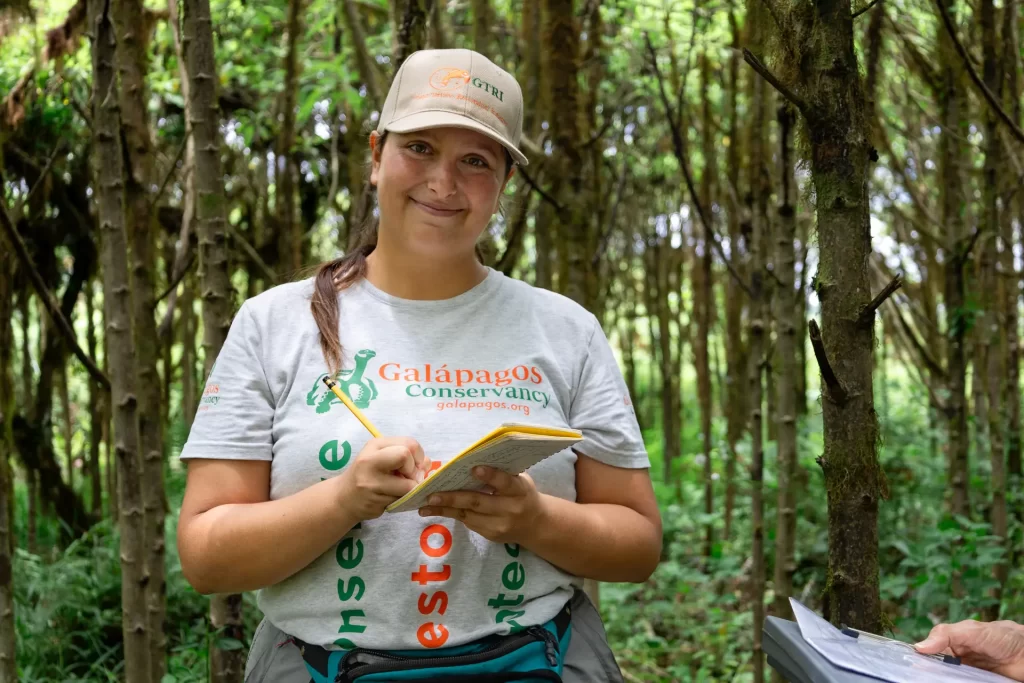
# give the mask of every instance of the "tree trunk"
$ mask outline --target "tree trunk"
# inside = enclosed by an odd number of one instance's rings
[[[1004,393],[1007,418],[1008,451],[1007,456],[1007,473],[1017,487],[1022,474],[1021,441],[1020,350],[1018,305],[1019,297],[1017,287],[1007,286],[1005,290],[1007,368]],[[1021,81],[1019,50],[1019,23],[1017,19],[1019,12],[1019,0],[1010,0],[1004,5],[1002,30],[1004,63],[1004,98],[1007,110],[1015,121],[1022,122],[1020,97]],[[1005,207],[1001,224],[1004,248],[1002,253],[1003,271],[1011,284],[1017,282],[1019,276],[1013,256],[1013,222],[1015,215],[1020,223],[1024,218],[1023,206],[1018,193]],[[1015,516],[1020,520],[1023,512],[1015,505]]]
[[[964,187],[964,155],[959,136],[961,118],[966,116],[966,96],[960,82],[959,57],[947,33],[939,31],[939,50],[941,74],[941,91],[937,94],[939,102],[939,116],[942,133],[939,140],[939,188],[941,212],[940,219],[946,228],[946,243],[952,246],[953,253],[946,256],[944,305],[947,331],[947,372],[949,380],[946,417],[948,434],[948,469],[951,512],[955,515],[969,515],[969,477],[966,382],[967,365],[965,343],[970,313],[965,309],[966,293],[965,269],[968,265],[964,227],[967,202]],[[947,12],[953,12],[953,1],[943,0]]]
[[[110,0],[89,0],[90,24],[93,31],[93,126],[97,205],[101,233],[106,329],[110,351],[109,373],[114,411],[120,499],[120,555],[122,570],[122,630],[126,683],[151,683],[150,644],[150,627],[147,615],[145,584],[145,532],[138,447],[135,381],[135,351],[132,336],[131,300],[124,215],[124,177],[119,132],[119,111],[113,69],[115,32],[111,20]]]
[[[29,333],[30,329],[30,305],[31,295],[26,288],[20,296],[20,306],[22,349],[21,363],[22,397],[21,405],[28,406],[33,404],[33,378],[31,346]]]
[[[73,429],[68,384],[68,359],[65,358],[64,363],[59,370],[58,383],[58,395],[61,408],[62,436],[67,474],[66,479],[69,488],[74,490],[74,470],[72,440]]]
[[[14,408],[14,388],[12,372],[14,289],[14,260],[5,258],[0,264],[0,683],[13,683],[17,682],[16,651],[15,608],[13,588],[13,556],[15,547],[13,511],[13,497],[14,493],[12,464],[14,451],[14,444],[11,426]]]
[[[371,106],[379,106],[383,103],[384,95],[381,83],[380,73],[376,64],[366,45],[365,33],[358,12],[355,0],[342,0],[344,7],[344,16],[347,30],[350,36],[350,43],[355,53],[355,61],[360,78],[367,89]]]
[[[429,24],[430,32],[430,38],[428,47],[435,49],[444,49],[448,48],[447,40],[444,27],[445,21],[445,12],[443,0],[432,0],[430,10]]]
[[[189,110],[196,150],[194,185],[196,201],[196,222],[200,253],[200,290],[202,294],[204,377],[208,377],[231,324],[232,312],[232,294],[227,263],[228,259],[226,210],[220,158],[219,111],[217,106],[213,35],[209,0],[185,0],[183,34],[192,101]],[[245,650],[241,648],[224,650],[214,644],[222,637],[244,642],[240,595],[215,595],[211,600],[210,621],[218,637],[210,644],[210,679],[212,683],[240,683],[244,672]]]
[[[557,232],[561,244],[558,288],[561,292],[591,311],[593,300],[590,280],[589,255],[585,252],[590,241],[589,220],[579,212],[576,199],[584,193],[582,166],[584,162],[580,149],[578,68],[579,34],[575,20],[573,0],[544,0],[544,44],[551,46],[544,53],[549,92],[547,101],[558,104],[551,109],[551,129],[554,158],[561,160],[560,172],[555,174],[565,179],[554,196],[560,201],[564,209],[557,218]]]
[[[39,517],[38,504],[39,496],[38,477],[37,473],[33,470],[26,468],[26,483],[27,507],[26,540],[28,551],[32,554],[38,554],[39,550],[38,543],[38,515]]]
[[[302,0],[289,0],[286,34],[287,33],[284,63],[284,82],[280,107],[282,122],[274,158],[275,204],[279,242],[278,247],[279,264],[278,272],[283,274],[297,272],[303,266],[303,226],[296,216],[294,175],[296,171],[293,156],[296,134],[296,105],[300,67],[297,54],[302,30]]]
[[[725,471],[724,537],[731,540],[733,511],[735,507],[736,483],[737,446],[747,426],[746,387],[742,378],[748,373],[742,334],[742,316],[745,298],[740,285],[733,276],[725,279],[726,323],[725,327],[726,383],[722,393],[725,397],[727,456]],[[727,92],[730,143],[728,147],[726,160],[729,189],[733,193],[734,205],[727,213],[731,261],[741,278],[745,276],[739,201],[741,160],[740,150],[741,126],[737,104],[740,89],[739,60],[741,37],[734,8],[730,7],[729,19],[732,32],[733,51],[729,63],[729,85]]]
[[[794,113],[788,104],[783,104],[778,111],[779,130],[781,185],[778,230],[775,242],[775,261],[779,284],[774,302],[775,308],[777,356],[780,363],[777,387],[778,414],[777,437],[777,521],[774,581],[775,604],[773,610],[776,616],[793,619],[788,599],[792,594],[795,565],[796,501],[794,481],[797,467],[797,415],[795,381],[798,370],[796,323],[798,312],[795,287],[796,193],[792,152]]]
[[[493,22],[492,14],[490,4],[490,0],[471,0],[471,9],[473,25],[473,40],[474,50],[490,58],[491,39],[490,32]]]
[[[710,329],[713,308],[712,253],[712,239],[709,226],[705,224],[702,228],[698,266],[693,269],[694,303],[693,308],[697,326],[697,334],[694,343],[694,362],[697,379],[698,402],[700,407],[704,465],[704,511],[707,518],[703,554],[705,559],[710,558],[714,541],[714,526],[711,521],[714,508],[714,499],[712,451],[712,398],[711,371],[709,359]],[[701,55],[701,88],[703,105],[702,118],[702,152],[705,163],[701,180],[701,203],[708,211],[713,204],[716,168],[715,152],[714,125],[708,88],[711,77],[711,65],[705,50]]]
[[[754,196],[755,207],[752,218],[751,252],[752,256],[748,359],[749,365],[747,397],[750,410],[749,422],[751,431],[751,461],[749,471],[751,486],[752,567],[750,581],[750,599],[753,609],[753,683],[761,683],[764,679],[764,660],[762,642],[762,630],[765,613],[764,597],[765,587],[763,480],[764,436],[762,405],[764,400],[763,377],[766,361],[768,326],[768,298],[764,280],[768,261],[766,213],[759,208],[762,203],[767,204],[768,196]],[[761,140],[767,135],[768,119],[765,114],[766,86],[760,78],[753,83],[751,142],[751,170],[753,195],[762,194],[763,184],[758,177],[767,161],[763,156],[765,151]],[[753,4],[750,21],[759,22],[765,19],[763,12],[758,4]],[[761,45],[761,39],[757,39],[754,44]]]
[[[642,416],[641,405],[637,382],[636,354],[634,348],[634,342],[636,335],[636,285],[633,273],[633,259],[628,257],[625,277],[625,294],[624,299],[625,313],[621,319],[622,327],[621,334],[623,360],[625,368],[624,374],[627,387],[641,431],[646,423]]]
[[[997,252],[997,238],[1003,233],[999,202],[1000,189],[1009,187],[998,175],[1003,163],[999,124],[991,108],[985,108],[985,158],[982,183],[983,225],[987,235],[982,244],[981,280],[984,314],[977,339],[984,345],[987,368],[978,367],[975,376],[985,375],[988,405],[992,497],[990,515],[993,536],[999,537],[1009,556],[1007,505],[1006,458],[1003,439],[1007,422],[1003,404],[1004,378],[1008,369],[1003,364],[1008,355],[1005,349],[1006,312],[1005,308],[1007,280],[997,275],[996,260],[1006,263],[1007,259]],[[980,8],[983,51],[983,75],[985,83],[997,98],[1001,98],[1003,82],[997,34],[997,12],[993,0],[982,0]],[[1005,560],[994,565],[993,573],[996,583],[992,596],[996,603],[986,609],[986,621],[998,620],[1003,587],[1007,580],[1009,567]],[[1003,253],[1012,253],[1012,241],[1000,241],[999,247]]]
[[[396,73],[408,56],[414,52],[424,48],[427,11],[426,3],[439,0],[396,0],[391,3],[394,22],[393,62]]]
[[[796,345],[798,359],[795,380],[796,405],[797,417],[806,416],[808,410],[807,399],[807,288],[810,279],[807,269],[807,254],[809,238],[809,220],[802,219],[797,211],[797,226],[801,248],[802,267],[799,278],[799,284],[797,300],[796,321],[797,326]]]
[[[195,416],[198,399],[195,372],[195,341],[196,335],[193,292],[194,285],[191,281],[191,276],[186,276],[185,285],[181,302],[181,312],[182,356],[181,360],[182,372],[182,409],[186,432],[190,431]]]
[[[133,305],[133,326],[137,380],[135,386],[145,527],[145,569],[147,576],[145,587],[149,624],[151,681],[159,683],[166,669],[166,637],[163,624],[166,609],[164,516],[163,449],[161,387],[158,365],[161,350],[154,317],[154,275],[156,265],[150,187],[156,182],[153,150],[147,112],[147,30],[144,21],[142,0],[113,0],[111,13],[116,31],[116,58],[120,81],[119,95],[126,167],[125,193],[127,228],[130,250],[131,301]]]
[[[102,516],[102,489],[100,459],[100,446],[102,439],[103,412],[101,408],[102,394],[99,386],[90,373],[88,382],[89,392],[88,408],[89,412],[89,456],[87,465],[89,474],[91,496],[90,509],[94,517],[98,519]],[[94,295],[92,283],[86,289],[87,335],[87,349],[90,358],[96,359],[97,344],[95,324]]]
[[[806,51],[798,66],[811,152],[811,173],[815,191],[820,254],[816,288],[821,306],[821,336],[810,330],[821,343],[823,375],[831,381],[830,366],[838,380],[825,382],[822,399],[824,452],[820,460],[827,490],[829,526],[828,606],[831,621],[874,632],[882,628],[878,576],[878,500],[884,494],[884,481],[878,460],[878,429],[874,406],[872,374],[873,312],[868,317],[864,311],[871,298],[867,269],[871,250],[867,181],[870,141],[854,45],[850,0],[820,4],[800,16],[807,41],[801,48]]]

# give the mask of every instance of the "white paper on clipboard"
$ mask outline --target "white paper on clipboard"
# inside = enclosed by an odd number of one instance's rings
[[[846,635],[795,599],[789,599],[804,640],[836,667],[893,683],[935,683],[939,681],[953,683],[1014,683],[1010,678],[965,665],[947,664],[922,655],[905,645],[875,641],[864,637],[856,638]]]

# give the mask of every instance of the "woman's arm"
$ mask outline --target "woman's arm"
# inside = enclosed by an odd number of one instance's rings
[[[290,496],[269,501],[270,461],[255,461],[198,459],[189,462],[187,485],[178,527],[178,546],[184,576],[199,593],[233,593],[259,589],[285,579],[309,564],[346,534],[358,522],[338,502],[338,477],[327,479]]]
[[[431,465],[418,443],[411,438],[389,437],[370,439],[352,463],[339,476],[326,479],[292,495],[273,501],[269,499],[270,461],[191,459],[178,528],[178,544],[183,574],[199,593],[232,593],[258,589],[281,581],[302,569],[334,545],[359,522],[382,515],[386,506],[412,489]]]
[[[569,573],[600,581],[619,582],[643,582],[653,573],[659,561],[662,548],[662,525],[660,515],[647,469],[627,469],[610,466],[579,453],[576,468],[577,503],[547,495],[541,495],[540,513],[536,522],[527,532],[521,544],[528,549]]]
[[[531,478],[525,474],[514,477],[497,470],[484,470],[477,476],[494,490],[493,494],[470,492],[452,492],[432,496],[429,507],[421,509],[421,516],[445,516],[461,521],[470,529],[495,542],[519,544],[567,572],[595,580],[643,582],[657,567],[662,547],[661,519],[647,469],[616,468],[580,454],[576,466],[577,501],[573,502],[538,492]]]

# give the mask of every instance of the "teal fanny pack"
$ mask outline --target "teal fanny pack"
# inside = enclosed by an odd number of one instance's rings
[[[532,626],[508,635],[494,635],[460,646],[430,650],[385,651],[360,648],[344,651],[327,650],[295,639],[311,677],[311,683],[366,683],[386,681],[416,681],[420,683],[446,683],[452,681],[494,682],[547,681],[560,682],[565,654],[571,637],[571,614],[568,602],[553,619],[542,625]]]

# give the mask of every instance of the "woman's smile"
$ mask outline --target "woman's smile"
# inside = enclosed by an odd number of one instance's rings
[[[416,207],[433,216],[440,217],[451,217],[460,213],[463,209],[452,208],[448,208],[424,202],[419,201],[410,196],[409,198]]]

